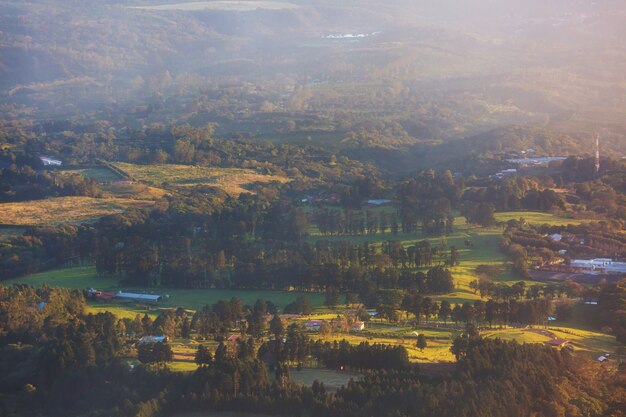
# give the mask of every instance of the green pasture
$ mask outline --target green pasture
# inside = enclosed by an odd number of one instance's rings
[[[301,295],[307,296],[314,307],[322,306],[324,302],[324,293],[268,290],[197,289],[188,289],[153,287],[119,287],[120,277],[105,276],[101,277],[96,275],[95,267],[83,267],[65,268],[36,274],[11,280],[3,281],[1,285],[9,285],[17,283],[39,286],[45,284],[54,287],[77,289],[93,288],[104,291],[125,291],[169,295],[169,298],[148,307],[151,308],[175,308],[179,306],[190,309],[199,309],[209,304],[213,304],[221,300],[228,300],[232,298],[239,298],[246,304],[252,304],[259,299],[271,301],[281,309]],[[121,312],[125,310],[133,312],[133,318],[136,311],[140,312],[147,309],[145,304],[129,303],[106,303],[91,303],[96,309]]]
[[[529,224],[536,225],[540,225],[547,224],[553,226],[564,226],[570,224],[578,225],[586,221],[584,220],[567,218],[555,214],[542,212],[518,211],[513,212],[500,212],[495,214],[496,222],[506,222],[510,220],[518,220],[522,218]]]
[[[290,369],[290,381],[295,383],[304,385],[310,387],[316,379],[317,380],[323,383],[327,391],[335,391],[342,386],[347,385],[351,379],[358,379],[362,377],[362,374],[351,372],[331,370],[327,369],[305,368],[299,370],[295,369]]]
[[[95,167],[78,169],[65,170],[64,172],[69,173],[76,173],[100,183],[109,182],[119,181],[123,178],[120,175],[111,170],[107,168],[102,166]]]
[[[25,230],[24,228],[18,227],[8,226],[4,226],[6,227],[0,227],[0,242],[3,241],[8,240],[12,238],[22,236]]]

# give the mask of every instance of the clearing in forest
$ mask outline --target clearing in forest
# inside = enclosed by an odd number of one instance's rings
[[[70,196],[72,197],[60,197],[38,200],[0,204],[0,224],[20,226],[51,225],[82,223],[92,222],[106,215],[121,213],[130,208],[144,208],[152,205],[154,201],[124,199],[120,198],[98,198]]]
[[[230,195],[237,196],[242,193],[252,193],[244,187],[257,183],[267,183],[276,182],[283,183],[290,182],[289,178],[283,176],[262,174],[250,169],[205,167],[201,166],[169,164],[157,165],[139,165],[124,163],[115,163],[114,165],[134,179],[159,186],[163,185],[167,186],[184,187],[199,185],[206,185],[216,187],[221,189]]]

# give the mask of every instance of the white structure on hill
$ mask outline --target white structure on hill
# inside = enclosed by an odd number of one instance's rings
[[[569,265],[574,268],[578,268],[584,271],[593,271],[609,273],[626,273],[626,262],[616,262],[609,258],[595,258],[597,259],[585,260],[572,260]]]
[[[40,159],[42,162],[44,166],[60,166],[62,165],[62,161],[45,156],[41,156]]]

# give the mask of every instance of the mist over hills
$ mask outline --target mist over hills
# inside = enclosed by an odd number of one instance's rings
[[[370,148],[402,149],[422,143],[435,144],[479,135],[512,125],[528,125],[570,136],[570,152],[578,152],[595,132],[602,131],[610,150],[624,152],[626,117],[626,48],[621,40],[626,38],[626,6],[617,1],[412,1],[284,1],[210,2],[86,1],[56,2],[43,0],[26,2],[4,2],[0,7],[0,25],[3,29],[0,50],[0,90],[4,120],[71,120],[87,123],[105,120],[119,127],[137,128],[155,123],[217,123],[220,135],[251,135],[258,139],[285,142],[321,142],[338,150]],[[374,34],[361,37],[344,37],[355,34]]]

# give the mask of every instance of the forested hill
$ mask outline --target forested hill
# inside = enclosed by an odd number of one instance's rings
[[[625,60],[623,16],[626,12],[621,2],[530,2],[474,0],[459,7],[458,2],[366,1],[333,2],[329,1],[227,2],[197,3],[130,1],[85,1],[59,2],[42,0],[0,4],[0,25],[3,29],[3,43],[0,47],[0,113],[9,127],[70,120],[86,125],[137,129],[165,123],[188,123],[197,127],[214,122],[221,137],[241,136],[277,142],[320,144],[328,149],[375,162],[388,162],[385,157],[399,155],[384,167],[409,170],[412,161],[402,159],[402,153],[421,156],[433,144],[470,138],[468,149],[512,148],[531,144],[544,152],[581,153],[586,139],[601,131],[608,151],[624,152]],[[493,130],[513,125],[532,126],[527,132]]]

